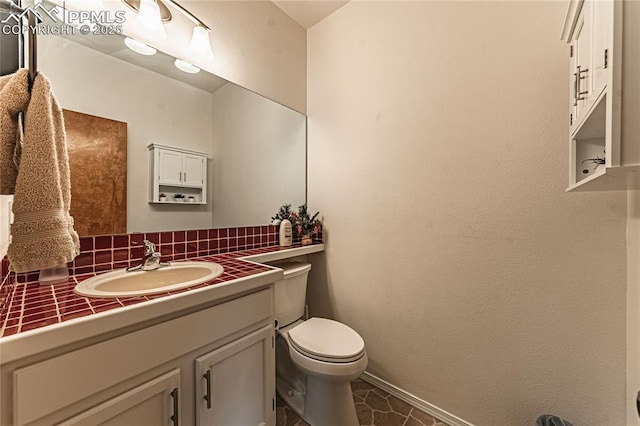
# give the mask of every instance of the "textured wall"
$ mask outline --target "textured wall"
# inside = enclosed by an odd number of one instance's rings
[[[370,358],[369,371],[435,405],[477,425],[532,425],[538,415],[551,411],[581,426],[625,424],[626,193],[567,193],[568,70],[567,46],[558,39],[566,9],[565,2],[352,2],[308,31],[309,204],[324,214],[327,239],[326,265],[315,265],[308,294],[312,315],[330,315],[352,326],[364,336]]]

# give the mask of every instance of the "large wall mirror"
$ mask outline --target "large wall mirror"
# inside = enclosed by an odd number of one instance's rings
[[[121,36],[88,36],[64,37],[49,35],[38,37],[39,70],[51,81],[54,93],[63,109],[74,112],[73,137],[79,132],[87,136],[80,148],[85,154],[82,183],[74,190],[74,197],[98,201],[94,221],[103,221],[99,214],[117,205],[111,190],[119,185],[109,170],[97,182],[89,180],[92,170],[106,169],[112,161],[126,164],[126,213],[126,233],[230,227],[266,224],[279,206],[285,203],[300,205],[306,201],[306,119],[304,115],[204,71],[189,75],[174,67],[174,59],[160,52],[152,56],[144,56],[127,49]],[[149,203],[150,182],[148,145],[152,143],[173,146],[206,153],[209,157],[207,205],[161,205]],[[126,154],[110,148],[113,140],[126,138]],[[89,226],[83,234],[93,234]]]

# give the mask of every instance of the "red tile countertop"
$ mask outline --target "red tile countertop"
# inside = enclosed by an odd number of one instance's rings
[[[17,334],[78,318],[92,315],[126,306],[133,305],[198,288],[211,286],[272,270],[269,266],[262,265],[240,259],[249,256],[279,252],[293,247],[268,246],[266,247],[208,256],[190,258],[187,260],[199,260],[216,262],[223,266],[224,271],[221,276],[213,280],[193,287],[152,295],[127,298],[88,298],[76,295],[73,290],[78,283],[97,274],[95,272],[70,276],[67,282],[50,286],[40,286],[38,282],[16,283],[3,283],[0,287],[2,291],[0,298],[0,338]]]

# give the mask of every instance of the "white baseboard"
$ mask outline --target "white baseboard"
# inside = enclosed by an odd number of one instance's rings
[[[394,396],[403,401],[430,415],[439,419],[452,426],[473,426],[472,424],[449,413],[391,384],[366,371],[359,377],[365,381],[370,383]]]

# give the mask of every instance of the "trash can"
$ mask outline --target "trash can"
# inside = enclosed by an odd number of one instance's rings
[[[542,415],[538,417],[536,422],[536,426],[573,426],[571,423],[559,417],[552,415]]]

